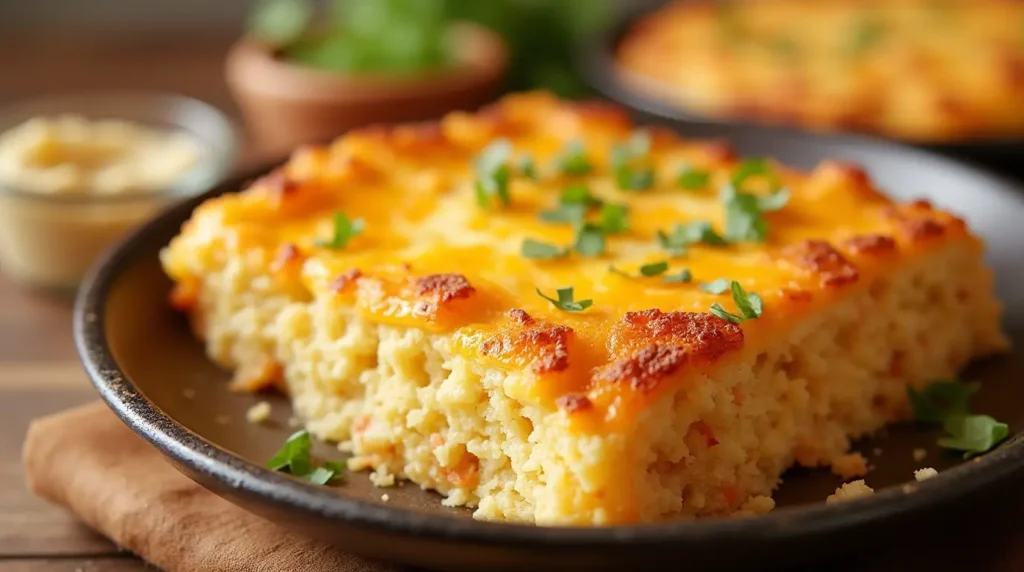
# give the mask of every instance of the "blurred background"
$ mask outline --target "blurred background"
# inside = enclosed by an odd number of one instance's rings
[[[0,49],[4,56],[0,78],[0,104],[44,93],[99,89],[135,88],[169,90],[197,97],[237,114],[237,110],[224,81],[224,56],[230,46],[246,29],[262,2],[247,0],[39,0],[35,1],[1,0],[0,5]],[[530,53],[545,58],[546,64],[514,68],[510,88],[523,88],[537,85],[551,87],[566,95],[581,95],[587,92],[569,69],[569,43],[576,31],[590,30],[606,23],[617,5],[650,5],[650,0],[456,0],[445,3],[426,0],[399,2],[384,0],[380,4],[394,5],[397,12],[415,10],[417,4],[456,17],[471,17],[500,30],[518,48],[528,44]],[[510,13],[529,21],[517,23]],[[358,0],[351,4],[373,4]]]
[[[0,195],[7,233],[0,233],[0,271],[33,266],[49,276],[61,257],[81,261],[58,278],[62,287],[74,286],[95,253],[121,233],[181,196],[201,192],[235,171],[278,160],[303,143],[327,141],[359,125],[434,119],[453,109],[477,109],[509,91],[544,89],[566,98],[611,97],[640,115],[649,112],[687,122],[725,124],[715,136],[728,136],[736,124],[764,123],[814,131],[861,131],[973,159],[1018,178],[1024,142],[1024,3],[989,0],[820,0],[803,3],[781,0],[113,0],[0,0]],[[154,197],[148,209],[124,214],[103,233],[83,231],[95,244],[72,256],[61,250],[44,227],[79,215],[57,205],[50,214],[24,207],[26,195],[107,194],[112,185]],[[187,142],[158,141],[146,126],[192,136],[197,147],[189,151]],[[121,121],[116,127],[54,120],[69,114],[87,119]],[[180,161],[180,174],[166,165],[170,156]],[[100,131],[113,138],[95,146]],[[141,158],[142,140],[154,143]]]

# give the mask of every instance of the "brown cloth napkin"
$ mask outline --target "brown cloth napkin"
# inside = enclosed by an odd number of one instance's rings
[[[29,488],[36,494],[69,510],[119,545],[167,571],[280,571],[285,570],[359,572],[392,572],[400,568],[346,554],[330,546],[309,540],[241,509],[201,487],[171,467],[154,448],[135,435],[99,402],[33,421],[29,428],[24,449],[24,460]]]

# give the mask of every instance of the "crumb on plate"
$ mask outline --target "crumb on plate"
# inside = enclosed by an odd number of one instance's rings
[[[830,504],[847,501],[868,496],[874,494],[874,490],[870,487],[866,485],[864,480],[857,480],[844,484],[837,488],[834,494],[829,496],[826,500],[826,504]]]
[[[247,420],[251,423],[263,423],[269,419],[271,412],[271,407],[269,403],[265,401],[260,401],[248,409],[246,416]]]
[[[389,472],[385,467],[381,467],[371,473],[369,477],[371,482],[377,487],[389,487],[395,485],[395,478],[394,474]]]
[[[919,482],[925,481],[938,475],[938,471],[931,467],[925,467],[914,472],[915,480]]]

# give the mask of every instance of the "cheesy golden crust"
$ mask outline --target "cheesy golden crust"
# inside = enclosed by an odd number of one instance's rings
[[[171,301],[191,313],[213,359],[236,371],[236,385],[253,388],[283,383],[310,429],[355,451],[357,464],[416,481],[447,495],[449,503],[476,506],[481,516],[547,523],[603,524],[659,518],[669,514],[728,514],[770,491],[790,463],[825,464],[845,453],[850,439],[906,415],[904,388],[933,374],[952,375],[972,357],[1005,348],[988,272],[980,263],[982,245],[955,216],[921,202],[898,206],[879,193],[859,166],[826,161],[808,174],[763,161],[739,182],[737,172],[751,167],[721,142],[689,141],[668,130],[649,128],[640,161],[654,174],[644,189],[623,188],[614,150],[639,134],[622,111],[602,103],[570,103],[537,93],[511,96],[478,114],[453,113],[436,124],[355,130],[329,146],[299,149],[285,166],[239,193],[214,198],[200,206],[162,255],[164,267],[177,284]],[[828,328],[853,328],[856,320],[841,309],[870,302],[899,306],[903,298],[885,293],[906,273],[940,304],[958,304],[942,322],[956,332],[932,335],[932,309],[908,298],[910,326],[895,326],[887,353],[837,348],[852,373],[813,391],[804,387],[833,380],[819,362],[782,343],[828,317]],[[757,208],[754,238],[693,239],[681,250],[666,249],[664,239],[678,223],[728,238],[735,221],[722,189],[741,187],[748,203],[789,197],[781,208]],[[481,159],[499,138],[509,143],[509,168],[531,158],[537,174],[511,171],[507,204],[479,192]],[[572,246],[601,208],[596,204],[625,206],[627,225],[604,234],[600,253]],[[761,297],[761,317],[736,323],[711,309],[742,315],[738,299],[700,285],[724,278]],[[548,215],[572,188],[587,190],[583,221],[553,223]],[[538,294],[567,286],[594,305],[568,312]],[[754,445],[734,433],[770,421],[785,401],[797,408],[762,431],[775,445]],[[331,244],[340,212],[363,228],[341,247]],[[932,336],[931,348],[948,354],[939,366],[925,363],[913,354],[922,336]],[[557,245],[551,257],[529,258],[520,250],[528,239]],[[664,262],[669,276],[688,270],[692,281],[643,275],[636,269]],[[846,344],[866,343],[891,334],[854,330],[839,334]],[[937,264],[961,270],[947,286],[930,284]],[[566,149],[582,156],[590,168],[567,174]],[[703,183],[680,186],[679,172],[703,172]]]
[[[637,21],[618,47],[617,58],[624,77],[640,90],[668,99],[686,109],[712,116],[801,125],[813,129],[867,131],[907,140],[934,142],[1020,137],[1024,132],[1024,112],[1019,103],[1024,95],[1024,4],[1009,0],[982,0],[963,2],[920,0],[857,1],[853,0],[783,0],[771,2],[675,2]]]

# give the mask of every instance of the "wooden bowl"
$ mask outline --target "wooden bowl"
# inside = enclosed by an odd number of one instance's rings
[[[450,67],[406,75],[347,75],[291,63],[278,57],[272,48],[251,37],[244,37],[229,50],[226,62],[227,82],[241,110],[254,145],[266,152],[290,149],[302,144],[327,140],[357,126],[368,124],[414,121],[434,118],[454,109],[473,109],[493,99],[507,70],[508,54],[504,40],[490,29],[476,24],[462,22],[452,25],[451,34],[456,60]]]

